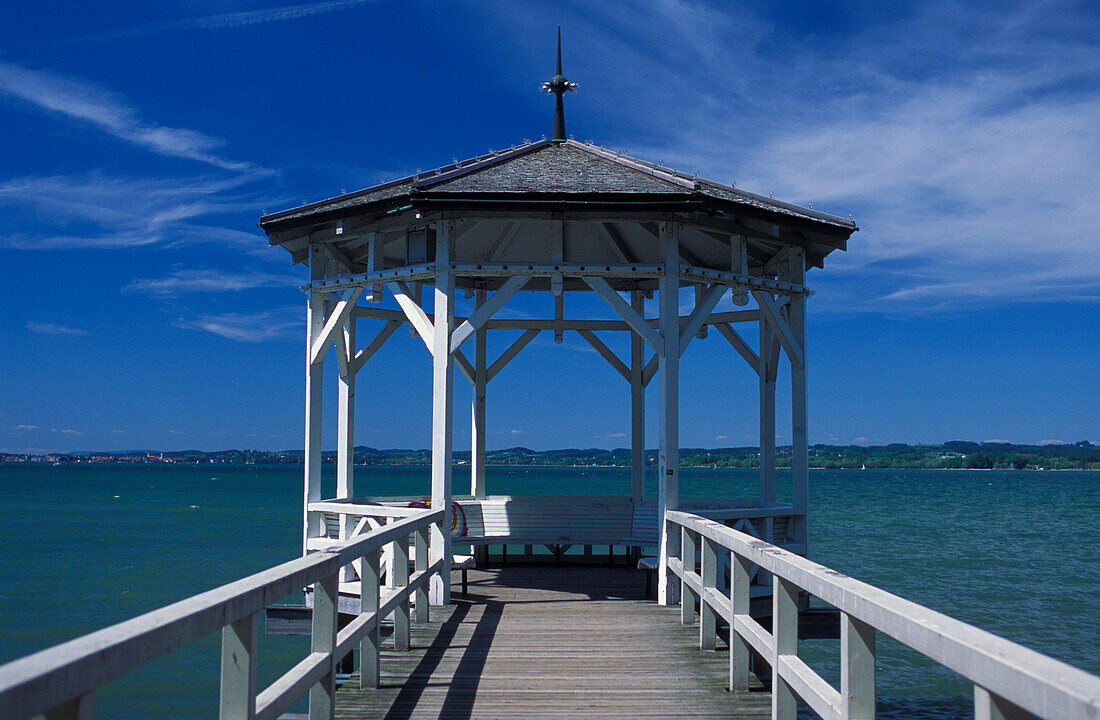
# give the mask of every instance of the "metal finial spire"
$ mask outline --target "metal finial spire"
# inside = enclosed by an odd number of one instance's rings
[[[562,75],[561,46],[561,29],[559,24],[557,28],[557,55],[556,74],[550,81],[543,83],[542,89],[556,95],[552,137],[552,141],[565,141],[567,138],[565,130],[564,113],[562,95],[568,91],[574,91],[577,84],[569,81]]]

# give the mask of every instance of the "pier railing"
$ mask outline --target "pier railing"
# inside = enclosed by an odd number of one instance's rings
[[[832,570],[746,534],[694,514],[668,510],[665,520],[671,547],[679,541],[680,557],[669,557],[666,571],[681,582],[682,620],[694,622],[694,599],[699,598],[700,648],[715,649],[719,618],[729,625],[730,690],[748,691],[750,651],[758,653],[772,668],[772,717],[778,720],[794,720],[799,697],[824,720],[873,719],[875,712],[875,632],[882,632],[974,683],[975,715],[980,720],[1013,720],[1031,717],[1094,720],[1100,716],[1100,678],[942,614]],[[798,618],[800,590],[841,610],[841,677],[838,691],[798,657]],[[773,576],[773,610],[771,632],[749,615],[749,578],[757,567]],[[730,583],[719,582],[720,553],[729,553]]]
[[[349,540],[10,663],[0,667],[0,706],[4,719],[23,720],[44,714],[48,720],[91,720],[96,688],[216,631],[222,629],[219,717],[228,720],[274,720],[308,692],[310,720],[330,720],[334,714],[335,674],[338,663],[359,644],[361,653],[361,682],[364,687],[378,687],[380,628],[383,619],[393,613],[395,648],[409,649],[410,599],[415,598],[415,621],[428,621],[428,582],[443,566],[440,560],[428,566],[429,527],[442,525],[443,510],[422,510]],[[313,590],[311,653],[263,691],[256,689],[260,613],[268,606],[312,584]],[[342,631],[339,627],[339,578],[344,566],[359,563],[361,611]],[[380,588],[380,555],[388,545],[395,555],[393,588]],[[415,571],[409,575],[409,536],[416,542]]]

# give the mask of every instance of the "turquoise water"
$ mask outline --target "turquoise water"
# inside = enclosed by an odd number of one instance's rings
[[[1,465],[0,484],[0,663],[288,560],[299,552],[300,471],[295,467],[155,466],[51,466]],[[814,471],[811,476],[810,558],[1094,673],[1100,673],[1100,629],[1093,616],[1100,580],[1100,472],[870,471]],[[198,718],[216,715],[218,639],[215,635],[106,687],[96,696],[98,718]],[[880,637],[879,692],[883,717],[965,717],[970,714],[970,685],[901,647]],[[524,494],[626,494],[629,473],[615,468],[489,468],[489,492]],[[681,483],[683,496],[749,498],[755,494],[755,472],[734,470],[684,470]],[[427,468],[357,468],[357,487],[365,494],[415,494],[428,489]],[[305,638],[262,638],[261,687],[273,680],[306,652]],[[799,652],[827,677],[836,677],[836,642],[805,642]],[[468,477],[456,470],[455,488],[465,487]]]

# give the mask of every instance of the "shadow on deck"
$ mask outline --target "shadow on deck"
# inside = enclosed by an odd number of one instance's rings
[[[643,574],[629,569],[588,566],[519,566],[470,571],[470,596],[455,595],[449,608],[434,608],[430,624],[413,626],[410,652],[398,652],[383,646],[380,690],[360,691],[355,676],[337,692],[337,719],[496,718],[762,718],[770,716],[770,694],[759,692],[736,695],[728,693],[728,654],[723,645],[716,653],[698,650],[698,630],[680,626],[678,609],[662,607],[645,599]]]

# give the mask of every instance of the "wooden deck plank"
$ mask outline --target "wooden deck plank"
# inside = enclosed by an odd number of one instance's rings
[[[434,610],[431,624],[413,626],[411,651],[399,653],[386,644],[381,662],[381,689],[360,692],[356,676],[337,692],[337,718],[341,720],[444,718],[466,720],[478,718],[746,718],[768,718],[771,696],[763,691],[736,695],[727,692],[728,655],[724,647],[714,653],[698,650],[698,629],[681,627],[676,609],[661,607],[643,597],[644,577],[632,569],[583,566],[517,566],[470,572],[470,597],[455,596],[453,606]]]

